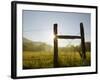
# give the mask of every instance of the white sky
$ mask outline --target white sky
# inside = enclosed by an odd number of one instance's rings
[[[23,10],[23,16],[22,14],[23,18],[22,17],[23,21],[22,23],[23,27],[23,36],[33,41],[46,42],[48,44],[53,45],[53,24],[56,23],[58,24],[58,34],[67,35],[80,35],[80,22],[83,22],[85,34],[85,39],[86,41],[90,41],[90,35],[91,37],[90,33],[91,35],[90,30],[91,30],[90,27],[91,14],[87,13],[75,13],[59,12],[53,12],[39,11],[35,11]],[[75,45],[80,44],[80,40],[59,40],[58,44],[60,45],[58,46],[65,46],[69,44],[73,44]]]

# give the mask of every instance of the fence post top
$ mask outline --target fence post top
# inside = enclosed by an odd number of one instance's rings
[[[83,24],[83,22],[80,22],[81,27]]]

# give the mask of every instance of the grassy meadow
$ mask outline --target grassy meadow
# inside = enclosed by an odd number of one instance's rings
[[[24,39],[23,44],[23,69],[32,69],[47,68],[53,68],[54,66],[53,58],[54,56],[53,47],[45,43],[41,42],[34,42],[27,39]],[[79,53],[80,53],[81,50],[79,46],[76,46],[76,47],[72,45],[73,46],[68,47],[68,46],[63,47],[59,47],[58,50],[58,64],[59,66],[57,67],[75,67],[86,66],[90,66],[91,64],[91,58],[90,47],[90,43],[87,43],[86,48],[86,61],[85,65],[83,65],[82,60],[82,59]]]
[[[53,68],[53,52],[42,52],[44,51],[39,52],[25,51],[24,50],[23,59],[23,69],[29,69],[44,68]],[[66,52],[67,53],[63,52],[60,53],[59,51],[58,63],[60,68],[61,67],[78,67],[76,66],[80,67],[78,66],[84,66],[82,64],[82,60],[78,52],[69,52],[68,53]],[[86,55],[86,66],[90,66],[90,52],[87,52]]]

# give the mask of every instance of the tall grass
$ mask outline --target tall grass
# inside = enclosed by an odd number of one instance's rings
[[[33,51],[35,52],[31,51],[24,51],[23,54],[23,69],[35,69],[39,68],[37,69],[42,68],[53,68],[53,55],[54,55],[52,51],[51,52],[49,51],[50,52],[46,51],[35,51],[37,52]],[[59,50],[58,61],[59,67],[76,67],[83,66],[81,57],[80,56],[78,52],[68,51],[70,52],[60,51]],[[90,54],[91,56],[90,52],[86,52],[86,64],[84,65],[89,66],[91,65],[91,58]]]

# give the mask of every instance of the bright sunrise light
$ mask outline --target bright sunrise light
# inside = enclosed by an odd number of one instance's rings
[[[34,42],[43,42],[52,46],[54,45],[54,37],[55,39],[53,28],[54,30],[53,26],[55,22],[58,24],[58,34],[61,33],[63,35],[71,34],[72,35],[78,33],[76,32],[80,32],[80,30],[79,23],[82,22],[83,22],[85,26],[84,25],[84,30],[86,34],[85,36],[85,40],[88,41],[90,41],[90,16],[91,18],[90,14],[86,14],[68,13],[50,12],[42,11],[44,12],[36,11],[25,11],[23,10],[23,36],[25,36],[25,38],[27,38],[33,41]],[[75,45],[79,44],[80,42],[77,40],[72,40],[74,41],[70,40],[58,39],[58,42],[59,46],[63,47],[69,44],[69,43]]]

